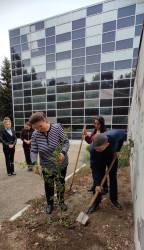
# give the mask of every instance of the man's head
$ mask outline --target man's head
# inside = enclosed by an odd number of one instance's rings
[[[93,139],[93,145],[96,150],[96,151],[101,152],[106,149],[109,145],[108,139],[107,135],[106,135],[102,133],[98,134],[95,134],[95,135]]]

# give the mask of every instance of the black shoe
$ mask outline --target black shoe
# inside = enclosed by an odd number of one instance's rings
[[[108,188],[103,188],[101,192],[101,195],[106,195],[108,192]]]
[[[67,210],[67,206],[63,201],[60,205],[62,210],[65,211]]]
[[[89,212],[89,214],[93,212],[99,207],[99,203],[94,203],[90,208],[88,214]]]
[[[111,202],[117,209],[121,210],[122,208],[120,204],[119,204],[117,200],[111,200]]]
[[[92,187],[87,189],[88,192],[93,192],[94,191],[94,187],[92,185]]]
[[[46,207],[46,212],[47,214],[51,214],[53,210],[53,204],[52,206],[51,204]]]
[[[11,173],[8,173],[8,176],[11,176]]]

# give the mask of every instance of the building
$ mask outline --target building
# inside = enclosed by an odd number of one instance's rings
[[[93,118],[97,115],[103,115],[108,128],[118,128],[126,130],[127,128],[129,108],[130,106],[135,74],[135,68],[137,60],[139,43],[144,16],[144,0],[113,0],[86,7],[17,28],[9,31],[11,56],[12,75],[14,118],[15,128],[18,135],[31,114],[36,111],[44,111],[51,122],[61,123],[66,127],[70,127],[69,139],[77,139],[81,138],[81,133],[85,123],[89,132],[93,129]]]

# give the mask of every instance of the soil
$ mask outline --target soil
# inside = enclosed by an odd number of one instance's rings
[[[71,180],[66,183],[65,202],[69,209],[61,215],[65,216],[60,221],[60,212],[55,203],[54,210],[51,215],[46,215],[45,210],[46,206],[45,197],[43,196],[36,200],[29,201],[30,207],[21,217],[12,222],[5,222],[0,233],[0,250],[28,250],[32,249],[53,250],[80,250],[78,249],[87,250],[105,250],[109,249],[126,250],[124,249],[134,250],[134,232],[133,211],[133,207],[131,195],[130,180],[130,171],[129,167],[121,168],[118,171],[119,197],[119,201],[122,206],[122,210],[116,209],[110,202],[108,194],[104,196],[102,202],[97,210],[91,214],[89,214],[89,221],[86,226],[85,226],[75,221],[81,211],[84,212],[88,209],[88,206],[92,198],[92,194],[86,190],[92,183],[91,173],[89,167],[84,167],[75,177],[71,193],[69,191]]]

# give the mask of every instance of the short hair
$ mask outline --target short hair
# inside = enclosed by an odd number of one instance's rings
[[[98,134],[95,134],[94,138],[93,139],[93,146],[95,147],[96,146],[100,146],[104,145],[108,142],[108,138],[107,135],[106,135],[102,133]]]
[[[3,121],[3,125],[4,125],[8,122],[12,123],[11,122],[11,121],[9,117],[5,117]]]
[[[25,122],[25,126],[26,125],[30,127],[32,126],[30,122]]]
[[[41,112],[37,112],[33,114],[32,114],[29,119],[29,123],[32,125],[40,121],[45,121],[43,120],[47,118],[46,117],[45,113]]]

